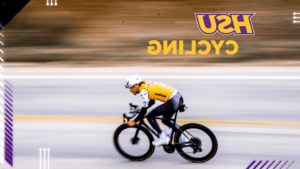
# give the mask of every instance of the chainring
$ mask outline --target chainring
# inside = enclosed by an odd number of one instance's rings
[[[168,153],[173,153],[175,150],[175,146],[172,144],[168,144],[170,145],[163,145],[164,150]]]

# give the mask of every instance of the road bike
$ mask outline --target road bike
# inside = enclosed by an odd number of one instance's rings
[[[184,158],[192,162],[202,163],[207,161],[213,158],[217,152],[218,146],[217,140],[215,136],[211,130],[204,126],[200,124],[196,123],[191,123],[185,124],[181,126],[176,123],[177,115],[178,111],[183,112],[188,108],[184,103],[175,113],[175,119],[165,119],[173,121],[174,126],[170,138],[169,144],[163,145],[164,150],[168,153],[173,153],[176,149],[179,154]],[[152,143],[154,140],[153,135],[159,138],[158,133],[149,126],[143,119],[137,124],[131,127],[126,124],[126,122],[135,117],[139,113],[139,107],[130,103],[130,113],[134,115],[129,117],[123,114],[123,124],[118,127],[115,132],[113,138],[115,147],[120,154],[129,159],[135,161],[142,161],[148,159],[153,153],[156,147]],[[179,138],[182,136],[186,137],[185,142],[180,142],[183,140]],[[161,118],[157,117],[156,119],[162,120],[166,118]],[[147,118],[147,115],[144,117]]]

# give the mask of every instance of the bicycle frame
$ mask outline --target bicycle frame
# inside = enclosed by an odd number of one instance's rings
[[[142,125],[144,126],[153,134],[158,138],[159,138],[159,137],[158,133],[154,130],[148,125],[144,122],[144,119],[141,119],[139,123],[134,137],[134,141],[137,138],[140,128]],[[168,120],[172,121],[174,126],[173,127],[173,128],[170,139],[170,143],[172,143],[173,139],[174,129],[176,126],[180,126],[176,123],[178,110],[175,113],[175,118],[173,119],[161,118],[156,118],[154,119]],[[178,146],[184,147],[187,146],[187,147],[190,145],[183,145],[187,142],[183,143],[178,143],[177,147]],[[182,134],[186,136],[184,133]],[[144,117],[147,118],[147,116]],[[180,127],[179,130],[181,130]],[[190,132],[189,134],[191,135]]]

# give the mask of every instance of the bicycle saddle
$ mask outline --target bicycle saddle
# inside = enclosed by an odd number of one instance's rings
[[[188,107],[187,108],[186,104],[184,104],[180,106],[178,110],[180,111],[178,112],[184,112]]]

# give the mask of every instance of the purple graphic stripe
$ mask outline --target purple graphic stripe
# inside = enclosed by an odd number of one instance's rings
[[[5,81],[12,87],[13,87],[6,79]]]
[[[13,157],[12,151],[8,150],[10,149],[5,149],[5,156],[12,161],[12,155]]]
[[[11,162],[12,160],[12,154],[9,152],[5,151],[5,155]]]
[[[286,168],[287,169],[294,163],[294,161]]]
[[[6,142],[11,146],[13,146],[13,144],[9,139],[8,140],[6,136],[5,138],[5,142]]]
[[[6,93],[7,93],[11,96],[9,97],[14,97],[8,92],[5,88]]]
[[[250,164],[246,169],[250,169],[250,167],[257,161],[253,160],[255,161],[251,161],[253,162],[251,163]]]
[[[13,121],[6,112],[5,114],[6,116],[9,120]],[[7,120],[6,119],[6,121],[7,121]]]
[[[13,111],[6,103],[5,105],[12,113]]]
[[[14,116],[5,108],[5,111],[12,117]]]
[[[11,137],[13,137],[12,133],[8,130],[5,128],[5,131],[9,134],[10,134]]]
[[[256,167],[263,161],[259,161],[259,163],[252,169],[256,169]]]
[[[280,160],[279,163],[272,169],[275,169],[281,162]]]
[[[13,125],[10,121],[6,120],[7,123],[12,127],[13,127]]]
[[[14,92],[6,85],[4,86],[7,88],[12,92]]]
[[[12,102],[14,101],[10,99],[10,97],[5,94],[6,97]]]
[[[12,161],[12,156],[13,156],[12,152],[8,151],[5,151],[5,156],[8,156],[6,157]],[[7,149],[6,148],[6,150],[7,150]]]
[[[10,159],[6,157],[5,156],[5,159],[12,167],[13,165],[12,159]]]
[[[260,169],[264,169],[262,168],[270,161],[266,161]]]
[[[5,142],[5,150],[8,151],[8,153],[12,154],[12,146],[9,145],[7,142]],[[8,150],[9,150],[9,151]]]
[[[273,161],[269,166],[267,169],[269,169],[270,165],[271,167],[272,165],[275,161]]]
[[[11,136],[9,136],[6,132],[5,134],[6,138],[10,139],[10,141],[13,141]]]
[[[6,122],[5,124],[6,128],[10,129],[11,132],[13,132],[13,130]]]
[[[280,169],[282,169],[282,167],[289,161],[287,160]]]
[[[11,152],[5,151],[5,155],[8,160],[12,162],[13,160],[13,156],[12,158],[13,154]]]
[[[6,103],[7,102],[12,108],[13,106],[10,102],[5,99]]]
[[[5,114],[6,118],[5,119],[5,156],[5,161],[11,165],[13,168],[13,136],[12,129],[13,123],[12,125],[13,119],[12,121],[13,113],[13,109],[12,111],[13,104],[12,106],[13,100],[12,101],[13,95],[12,96],[13,91],[12,88],[13,86],[6,80],[5,80],[8,85],[5,84],[5,102],[6,100],[5,107],[6,105],[5,112],[6,110]],[[9,104],[11,107],[11,108],[8,106]],[[10,131],[8,130],[12,130]]]

